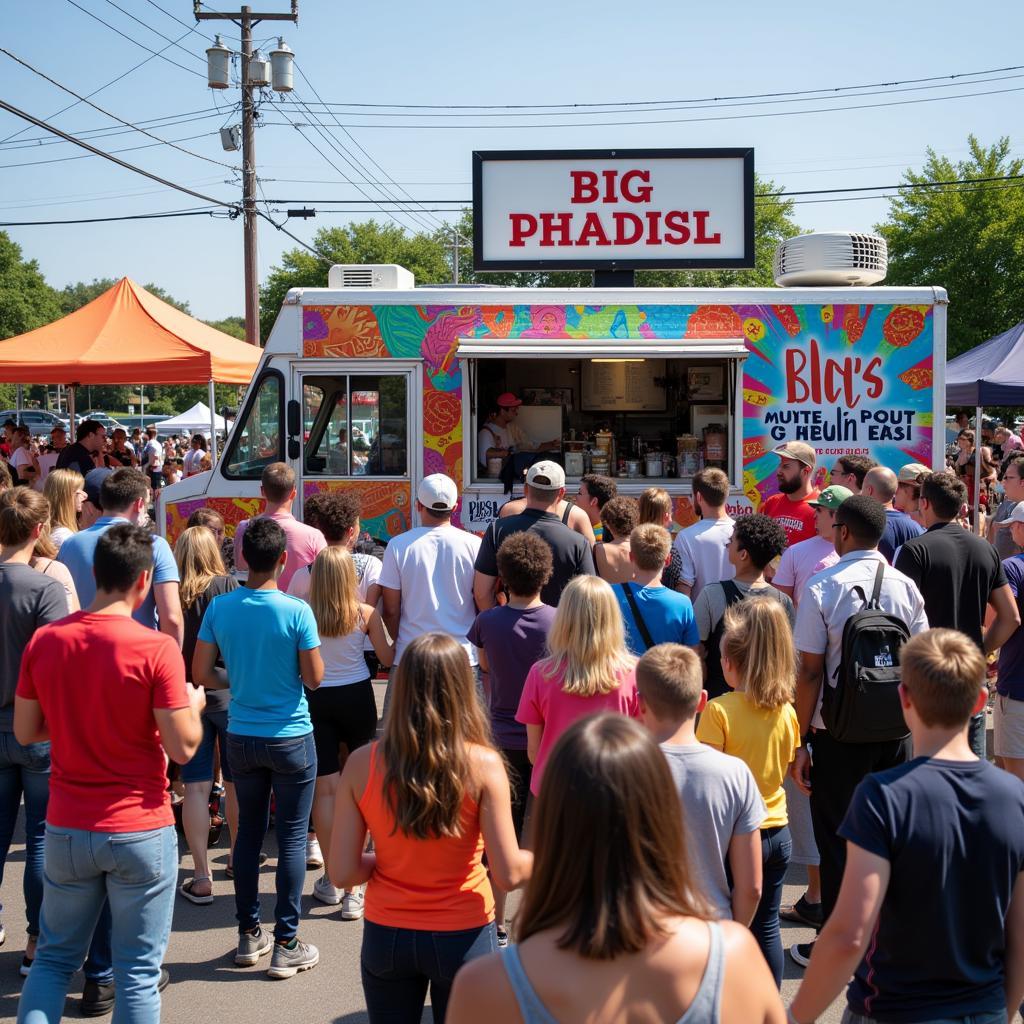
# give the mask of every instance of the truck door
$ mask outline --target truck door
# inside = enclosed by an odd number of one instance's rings
[[[381,542],[411,527],[412,492],[422,473],[420,418],[421,373],[419,363],[388,361],[324,360],[293,364],[293,398],[301,404],[301,438],[289,439],[289,457],[298,447],[298,464],[292,462],[300,479],[300,503],[320,490],[355,489],[362,499],[362,529]]]

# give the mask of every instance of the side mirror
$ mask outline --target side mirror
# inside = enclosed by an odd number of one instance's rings
[[[300,404],[297,400],[293,399],[287,403],[287,433],[291,436],[298,436],[301,432],[301,411]]]

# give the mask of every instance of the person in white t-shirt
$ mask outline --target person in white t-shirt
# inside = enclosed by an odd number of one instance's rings
[[[164,451],[157,438],[157,429],[154,425],[146,428],[146,439],[141,459],[143,471],[147,474],[152,487],[157,488],[162,487],[164,482],[162,472],[162,467],[164,459]]]
[[[544,451],[558,448],[561,444],[557,439],[536,443],[526,436],[516,423],[519,408],[524,403],[512,393],[508,392],[499,395],[495,401],[495,409],[487,419],[478,433],[478,458],[480,465],[486,467],[489,458],[496,457],[505,458],[515,450],[522,451]]]
[[[66,432],[62,426],[55,426],[51,431],[50,437],[51,441],[49,448],[42,454],[38,456],[38,463],[40,472],[39,477],[34,485],[35,489],[42,491],[49,473],[56,467],[56,463],[61,451],[66,447]]]
[[[10,463],[16,471],[23,485],[37,489],[36,485],[40,475],[40,468],[38,462],[38,450],[32,441],[29,429],[24,426],[19,426],[14,430]]]
[[[728,547],[733,531],[734,521],[726,512],[729,484],[727,475],[717,467],[700,470],[693,478],[693,501],[702,519],[680,531],[673,544],[679,556],[680,574],[676,590],[695,599],[707,583],[732,579],[736,572],[728,557]]]
[[[422,524],[392,539],[385,550],[380,581],[383,592],[385,625],[396,640],[395,666],[399,664],[404,651],[413,638],[428,632],[442,632],[454,638],[465,649],[471,665],[477,666],[476,648],[466,637],[477,615],[473,595],[474,566],[481,543],[480,538],[452,525],[451,518],[459,499],[455,482],[443,474],[433,474],[424,478],[417,490],[416,508]]]
[[[816,536],[787,548],[783,554],[771,584],[792,599],[794,606],[798,605],[809,581],[815,574],[837,563],[839,559],[833,540],[833,527],[835,510],[854,493],[847,488],[839,485],[831,485],[821,491],[818,497],[808,502],[815,510],[815,520]]]
[[[191,450],[184,456],[183,471],[183,476],[187,478],[200,472],[202,458],[207,449],[207,443],[205,438],[202,434],[196,433],[191,440]]]

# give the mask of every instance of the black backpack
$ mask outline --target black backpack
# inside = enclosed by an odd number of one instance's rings
[[[716,624],[705,646],[705,657],[707,672],[705,686],[709,700],[729,692],[729,687],[724,678],[721,661],[721,643],[724,633],[725,612]],[[726,610],[747,597],[732,579],[720,583],[724,593]]]
[[[901,648],[910,638],[909,629],[903,620],[882,610],[879,600],[886,563],[879,562],[870,601],[860,586],[853,588],[864,603],[864,608],[850,616],[844,626],[840,663],[834,674],[835,687],[825,684],[822,707],[822,718],[830,734],[838,741],[851,744],[887,741],[905,738],[909,733],[903,716],[898,689],[900,678],[899,656]]]

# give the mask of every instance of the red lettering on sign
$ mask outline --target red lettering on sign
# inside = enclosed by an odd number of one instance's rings
[[[673,245],[682,245],[689,241],[691,232],[688,226],[689,213],[680,211],[670,211],[665,216],[665,226],[666,230],[664,238],[665,243]]]
[[[721,235],[717,232],[712,235],[708,235],[706,231],[706,223],[707,219],[710,215],[710,211],[694,211],[693,215],[696,222],[696,234],[694,240],[694,244],[717,244],[721,242]]]
[[[633,213],[625,212],[614,212],[613,217],[616,229],[614,241],[616,245],[632,245],[639,241],[644,235],[644,224],[641,218]],[[627,235],[627,226],[632,228],[631,233]]]
[[[650,182],[650,170],[631,170],[623,174],[621,181],[622,196],[627,201],[633,203],[645,203],[651,200],[653,189],[651,185],[641,186],[632,191],[631,186],[634,181]]]
[[[529,214],[523,213],[513,213],[508,215],[512,225],[511,239],[509,243],[510,247],[524,247],[526,238],[532,237],[536,233],[538,225],[537,218]]]
[[[601,246],[608,246],[612,244],[607,235],[601,222],[599,214],[590,211],[586,216],[583,227],[575,243],[576,246],[590,246],[592,237],[595,241],[594,244]]]
[[[596,201],[598,197],[597,180],[597,172],[589,171],[570,171],[570,176],[574,185],[571,203],[591,203]]]
[[[809,400],[816,404],[836,404],[841,398],[846,409],[855,409],[864,395],[875,400],[882,395],[884,383],[878,372],[882,364],[882,357],[875,356],[864,366],[861,358],[847,356],[841,360],[822,358],[817,340],[812,339],[807,353],[800,349],[787,349],[785,356],[787,401],[792,404],[803,404]],[[862,394],[859,385],[863,386]]]
[[[546,247],[571,245],[570,227],[572,219],[572,214],[568,212],[562,213],[540,213],[541,231],[540,246]],[[560,237],[557,241],[553,238],[556,231]]]
[[[649,229],[647,243],[649,245],[657,245],[661,244],[661,237],[659,231],[661,215],[659,211],[648,211],[645,215],[649,225]]]

